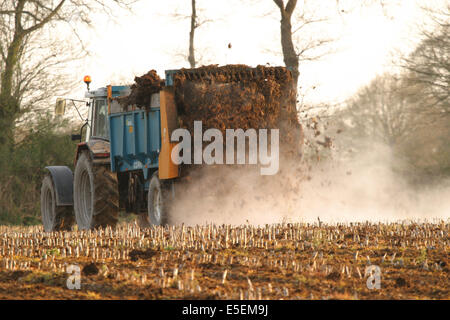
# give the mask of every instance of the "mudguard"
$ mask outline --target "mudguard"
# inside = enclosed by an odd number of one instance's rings
[[[110,164],[110,142],[105,140],[93,137],[87,142],[82,142],[77,145],[77,149],[75,154],[74,167],[76,167],[76,163],[80,154],[80,152],[84,150],[88,150],[92,159],[94,163],[101,164]]]
[[[70,168],[63,166],[49,166],[45,168],[50,172],[56,192],[56,206],[73,206],[73,174]]]

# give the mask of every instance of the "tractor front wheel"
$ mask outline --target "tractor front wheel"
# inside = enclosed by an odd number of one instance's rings
[[[91,158],[87,152],[83,152],[78,159],[74,174],[74,207],[75,215],[78,226],[81,230],[110,226],[114,227],[118,221],[119,201],[119,197],[117,176],[111,172],[108,165],[94,165]]]
[[[41,212],[44,229],[45,232],[49,232],[66,230],[70,231],[72,226],[74,223],[73,210],[73,206],[56,206],[56,191],[54,186],[53,181],[50,175],[46,175],[43,180],[41,190]]]

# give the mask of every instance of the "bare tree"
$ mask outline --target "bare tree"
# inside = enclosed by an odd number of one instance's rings
[[[325,32],[316,27],[322,26],[334,19],[339,18],[342,22],[346,15],[360,8],[376,5],[380,7],[386,16],[389,10],[390,5],[394,5],[400,1],[396,0],[389,0],[390,4],[389,6],[385,0],[369,0],[357,1],[353,3],[344,2],[337,0],[323,1],[299,0],[272,0],[279,9],[281,17],[280,24],[281,44],[284,62],[287,68],[291,69],[297,89],[300,63],[306,61],[315,61],[329,54],[334,52],[332,45],[339,37],[333,32]]]
[[[273,0],[278,7],[280,11],[281,17],[280,25],[281,31],[281,43],[285,65],[291,70],[294,78],[295,88],[297,88],[298,79],[299,75],[299,64],[298,55],[295,49],[292,37],[293,32],[292,29],[292,16],[297,4],[297,0],[289,0],[286,5],[283,0]]]
[[[20,115],[32,108],[31,99],[36,103],[45,99],[56,87],[68,84],[62,78],[62,67],[79,57],[80,51],[64,50],[64,42],[57,43],[52,36],[58,31],[69,33],[79,40],[82,45],[77,29],[80,24],[91,26],[90,15],[100,11],[112,15],[113,5],[128,9],[131,1],[121,0],[108,1],[102,0],[1,0],[0,4],[0,65],[1,69],[0,78],[0,124],[3,131],[0,135],[0,144],[9,143],[13,140],[15,122]],[[51,74],[58,75],[47,79],[42,76]],[[24,101],[28,101],[28,105],[24,105]],[[42,36],[46,32],[48,37]]]
[[[413,96],[404,84],[404,80],[389,74],[385,74],[375,78],[368,86],[364,87],[349,101],[347,110],[345,112],[351,130],[354,134],[353,138],[357,137],[363,140],[376,141],[384,143],[392,147],[396,147],[407,139],[411,137],[418,128],[420,124],[418,115],[414,111],[414,102]]]
[[[273,0],[280,12],[281,18],[280,23],[281,45],[284,62],[286,67],[290,69],[293,75],[296,89],[300,72],[300,63],[308,61],[315,61],[333,52],[332,44],[337,40],[336,31],[330,28],[326,31],[323,27],[334,19],[342,18],[347,12],[340,7],[339,1],[332,0],[324,2],[319,2],[308,0],[299,1],[295,0]]]
[[[413,52],[413,53],[403,59],[403,66],[408,72],[408,78],[411,84],[416,85],[418,95],[420,95],[424,105],[430,112],[432,108],[440,113],[444,112],[450,114],[450,4],[443,10],[439,10],[423,9],[431,18],[434,23],[434,27],[432,31],[422,30],[422,34],[423,40]]]
[[[189,19],[190,21],[189,42],[188,53],[186,56],[184,53],[176,54],[182,57],[188,61],[191,68],[195,68],[198,62],[203,57],[198,58],[198,53],[196,49],[195,40],[196,33],[197,29],[206,24],[212,22],[212,20],[204,18],[204,14],[202,9],[197,7],[197,0],[191,0],[191,13],[188,15],[182,13],[176,12],[170,15],[177,20],[182,20]]]
[[[333,127],[330,133],[337,132],[333,143],[339,151],[339,155],[344,159],[369,151],[376,150],[380,147],[387,148],[394,156],[390,163],[397,172],[405,174],[409,181],[423,183],[423,178],[438,178],[446,176],[450,173],[450,147],[448,143],[449,132],[448,119],[431,112],[420,112],[421,101],[416,92],[417,87],[410,87],[405,74],[393,75],[388,73],[377,77],[367,86],[361,88],[355,96],[348,101],[346,108],[336,111],[332,118]]]
[[[191,3],[192,11],[191,15],[191,19],[189,43],[189,51],[188,60],[190,64],[191,68],[195,68],[196,64],[195,56],[194,43],[195,29],[198,27],[197,22],[196,4],[196,0],[192,0]]]

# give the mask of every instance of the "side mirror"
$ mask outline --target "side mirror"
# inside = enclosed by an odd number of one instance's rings
[[[82,137],[81,134],[72,134],[71,136],[71,140],[74,141],[81,141]]]
[[[66,100],[61,98],[57,98],[55,108],[55,114],[60,116],[64,115],[66,106]]]

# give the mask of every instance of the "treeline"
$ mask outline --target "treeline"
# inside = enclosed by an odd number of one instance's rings
[[[112,17],[114,12],[117,16],[131,9],[132,0],[80,0],[62,1],[40,0],[19,0],[15,1],[0,1],[0,224],[32,224],[40,222],[40,189],[45,166],[52,165],[65,165],[72,167],[75,144],[70,140],[71,126],[67,121],[48,115],[57,97],[66,96],[77,87],[77,70],[88,53],[80,35],[95,24],[91,18],[103,16]]]
[[[32,128],[20,128],[16,129],[17,138],[13,145],[0,145],[0,224],[22,224],[27,225],[40,223],[40,188],[46,166],[55,164],[68,166],[73,168],[73,156],[76,144],[70,140],[70,126],[67,120],[56,118],[47,113],[39,117]]]
[[[396,163],[396,169],[405,175],[414,184],[425,184],[450,178],[450,65],[449,61],[450,51],[450,4],[445,11],[428,11],[434,27],[422,31],[422,39],[414,51],[402,59],[398,64],[397,72],[389,72],[376,77],[370,84],[360,89],[355,96],[348,100],[341,110],[334,115],[334,121],[345,129],[339,139],[342,148],[352,149],[357,154],[374,148],[377,143],[388,146]]]

